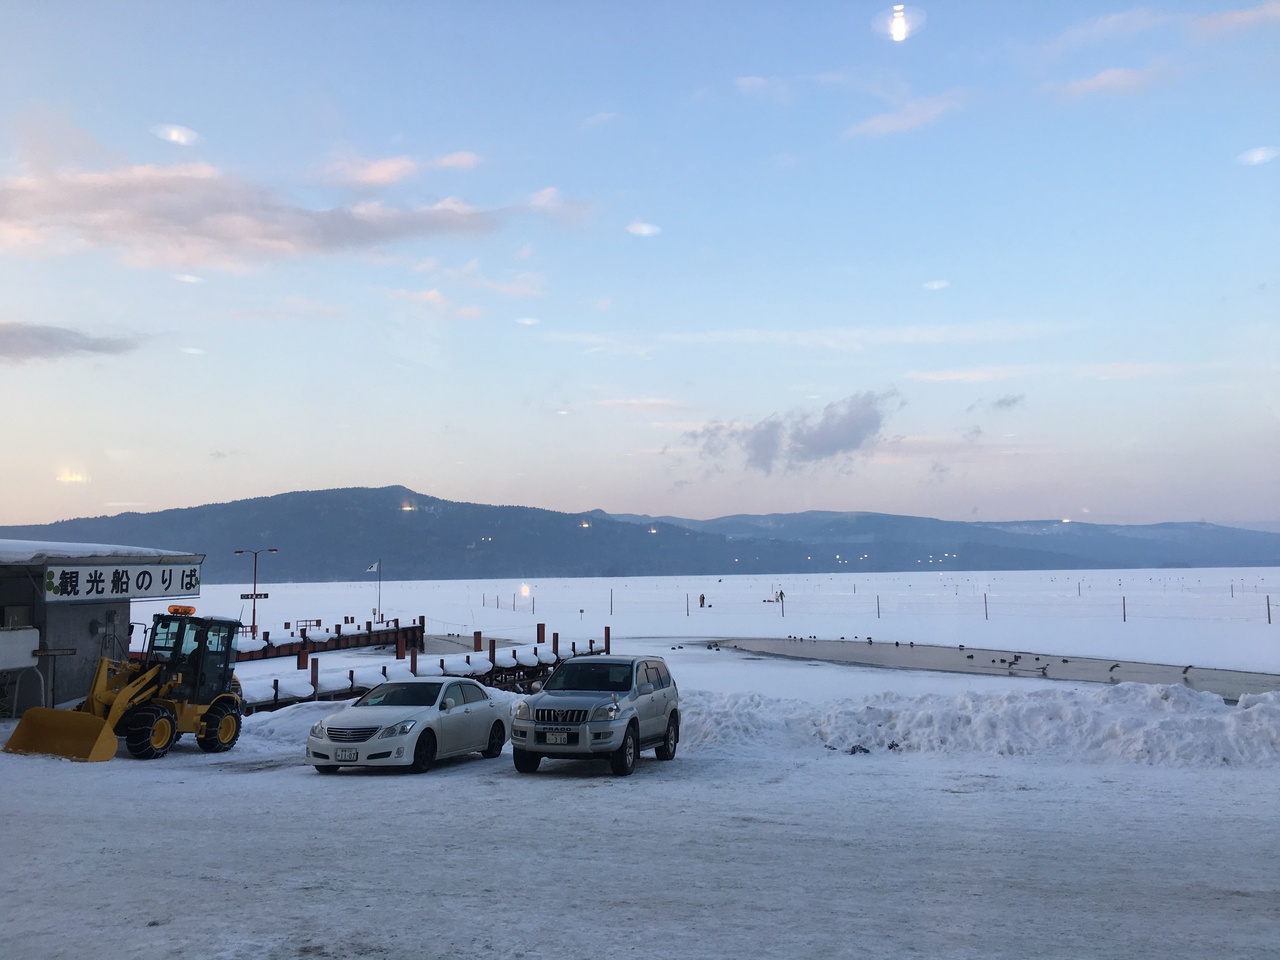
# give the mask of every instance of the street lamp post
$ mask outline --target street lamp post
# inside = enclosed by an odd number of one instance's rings
[[[246,550],[238,549],[234,551],[235,556],[247,553],[251,553],[253,557],[252,619],[251,628],[251,634],[252,638],[256,639],[257,633],[256,614],[257,584],[257,566],[259,553],[263,552],[274,553],[279,551],[275,548],[261,548],[257,550]]]

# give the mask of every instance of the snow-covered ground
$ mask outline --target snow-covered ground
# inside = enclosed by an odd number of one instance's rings
[[[307,703],[250,717],[235,751],[209,757],[184,740],[162,761],[86,764],[0,754],[1,957],[276,958],[921,957],[1268,957],[1280,954],[1280,820],[1280,694],[1243,698],[1237,707],[1178,686],[1104,685],[885,670],[766,658],[708,645],[729,636],[856,636],[929,643],[965,642],[1276,672],[1280,625],[1267,625],[1264,602],[1277,570],[834,578],[720,578],[530,583],[527,597],[516,583],[382,583],[387,616],[430,617],[429,631],[530,640],[537,621],[567,640],[598,639],[608,623],[616,651],[663,654],[683,695],[683,740],[673,763],[645,759],[631,778],[613,779],[605,765],[545,762],[537,776],[516,775],[509,757],[447,761],[422,777],[352,771],[322,779],[301,762],[305,732],[333,704]],[[376,584],[267,585],[258,620],[276,633],[287,619],[369,617]],[[240,587],[205,587],[202,612],[238,613]]]

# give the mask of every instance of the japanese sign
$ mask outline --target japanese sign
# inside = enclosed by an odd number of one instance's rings
[[[78,602],[120,599],[157,599],[199,596],[200,565],[149,564],[96,566],[46,567],[45,586],[47,602]]]

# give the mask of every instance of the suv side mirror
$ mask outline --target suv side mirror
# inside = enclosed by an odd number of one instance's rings
[[[535,681],[530,685],[530,689],[532,693],[536,693],[541,691],[543,689],[543,685],[542,681]]]
[[[654,691],[654,685],[650,682],[643,682],[638,685],[637,691],[641,695],[651,695]]]

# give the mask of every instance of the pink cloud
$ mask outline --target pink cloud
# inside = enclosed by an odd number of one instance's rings
[[[1068,29],[1049,45],[1049,53],[1056,55],[1074,49],[1127,38],[1161,27],[1179,19],[1171,14],[1156,13],[1144,8],[1098,16]]]
[[[338,162],[331,166],[328,172],[331,179],[341,182],[365,186],[382,186],[394,184],[418,173],[419,164],[407,156],[400,156],[373,160],[361,158]]]
[[[390,291],[391,295],[396,298],[408,300],[413,302],[429,304],[435,306],[445,306],[449,301],[436,287],[431,289],[415,291],[400,289]]]
[[[846,131],[846,136],[880,136],[908,131],[933,124],[946,114],[961,107],[967,98],[965,91],[956,90],[929,97],[911,98],[893,111],[876,115],[858,123]]]
[[[1208,14],[1193,19],[1193,26],[1198,32],[1210,34],[1234,32],[1269,23],[1280,23],[1280,0],[1270,0],[1257,6]]]
[[[431,206],[393,207],[370,203],[317,210],[299,206],[265,189],[226,174],[208,163],[177,165],[137,165],[100,172],[53,172],[0,180],[0,250],[60,252],[83,248],[115,248],[131,263],[147,266],[216,266],[235,269],[260,260],[333,253],[418,237],[491,231],[497,224],[499,215],[450,199]]]
[[[1059,88],[1065,96],[1076,97],[1098,94],[1133,94],[1148,88],[1164,77],[1166,71],[1157,65],[1143,70],[1117,67],[1105,69],[1090,77],[1066,83]]]
[[[431,163],[432,167],[440,169],[449,169],[470,170],[480,164],[481,158],[475,153],[464,151],[459,151],[448,154],[438,158]]]

